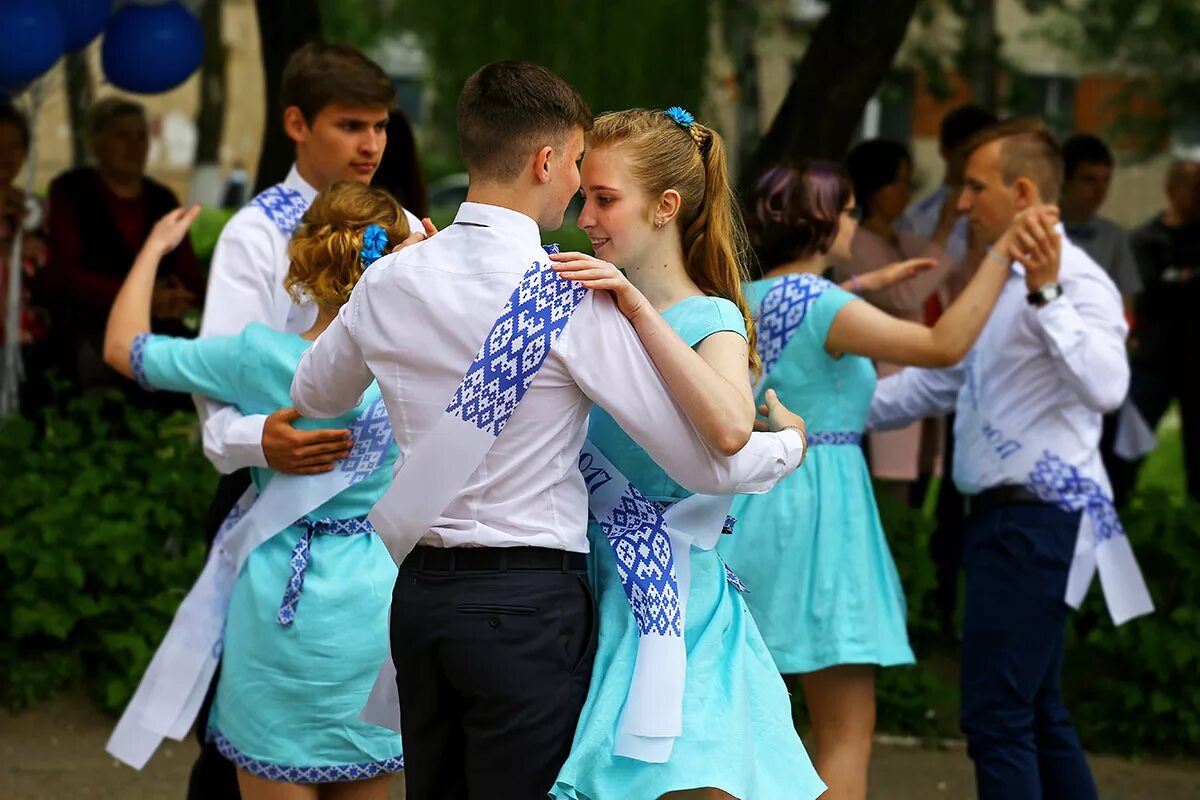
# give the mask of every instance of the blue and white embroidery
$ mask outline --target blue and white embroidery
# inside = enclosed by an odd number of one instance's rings
[[[383,461],[393,440],[392,428],[383,399],[378,397],[374,402],[360,413],[348,427],[354,444],[349,456],[340,463],[339,471],[352,473],[351,483],[357,483],[375,471]]]
[[[808,433],[806,437],[808,447],[826,445],[860,445],[862,441],[862,434],[858,432],[846,431],[819,431]]]
[[[744,594],[750,591],[743,582],[722,559],[721,563],[724,569],[726,579],[729,584],[737,591]]]
[[[290,561],[290,574],[276,619],[279,624],[286,627],[294,622],[310,559],[312,538],[317,535],[350,536],[371,533],[375,530],[365,516],[346,519],[335,519],[325,518],[317,520],[303,518],[294,523],[306,529],[293,549]]]
[[[534,262],[513,292],[446,410],[450,414],[494,436],[498,437],[568,322],[572,313],[588,291],[577,283],[563,279],[546,264]]]
[[[1094,539],[1097,545],[1114,537],[1126,535],[1113,502],[1098,482],[1082,475],[1079,469],[1046,449],[1042,457],[1035,463],[1026,487],[1042,499],[1063,509],[1072,511],[1085,510],[1092,519]]]
[[[819,276],[807,272],[785,276],[768,291],[762,301],[757,321],[758,335],[757,349],[762,362],[764,375],[770,373],[792,336],[802,323],[811,307],[824,291],[834,284]]]
[[[144,350],[147,343],[152,334],[148,333],[141,333],[135,336],[130,349],[130,365],[134,378],[139,386],[147,391],[156,391],[155,387],[149,382],[145,374],[144,363]]]
[[[614,552],[618,574],[630,604],[641,635],[654,633],[664,636],[682,636],[683,628],[679,605],[678,588],[669,534],[661,511],[630,483],[609,519],[599,522]]]
[[[321,766],[286,766],[258,760],[244,754],[239,750],[215,728],[210,728],[207,736],[216,746],[220,753],[237,767],[263,779],[280,782],[309,784],[364,780],[404,770],[404,759],[402,755],[383,760],[343,765]]]
[[[260,209],[285,237],[290,238],[308,207],[309,203],[300,192],[282,184],[277,184],[266,189],[253,198],[249,204]]]

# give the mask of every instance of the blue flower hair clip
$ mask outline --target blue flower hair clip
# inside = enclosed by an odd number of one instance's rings
[[[360,254],[360,260],[364,267],[368,267],[376,260],[384,255],[389,242],[386,230],[378,224],[371,224],[363,232],[363,244]]]
[[[679,106],[672,106],[664,112],[667,116],[684,129],[690,129],[695,122],[694,116],[685,109]]]

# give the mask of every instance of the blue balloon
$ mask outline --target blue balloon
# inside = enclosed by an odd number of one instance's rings
[[[90,44],[103,29],[107,23],[112,10],[112,0],[57,0],[65,28],[65,51],[75,52]]]
[[[129,92],[151,94],[168,91],[184,82],[201,64],[204,47],[203,31],[199,20],[178,2],[150,6],[126,4],[113,16],[106,30],[102,46],[102,64],[105,75],[114,86]]]
[[[62,17],[57,4],[43,0],[5,0],[0,6],[0,85],[10,86],[28,83],[49,70],[63,53],[65,36]]]

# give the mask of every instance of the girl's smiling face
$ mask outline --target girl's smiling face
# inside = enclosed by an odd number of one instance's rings
[[[646,252],[654,236],[662,232],[656,230],[654,223],[655,204],[638,185],[629,172],[621,153],[621,147],[617,146],[588,150],[583,159],[581,189],[585,202],[576,224],[588,234],[596,257],[620,266],[639,264],[641,254]]]

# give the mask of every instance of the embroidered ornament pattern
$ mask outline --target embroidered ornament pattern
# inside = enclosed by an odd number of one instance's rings
[[[348,427],[354,444],[349,456],[340,463],[339,471],[352,473],[349,483],[354,484],[367,477],[377,469],[384,458],[393,440],[393,433],[386,407],[381,396],[360,413]]]
[[[157,391],[146,377],[144,365],[144,349],[152,334],[148,333],[141,333],[136,335],[131,345],[130,354],[130,367],[136,382],[142,389],[152,392]]]
[[[266,189],[251,200],[249,205],[259,208],[286,238],[290,238],[309,205],[301,193],[282,184],[277,184]]]
[[[764,375],[770,373],[792,336],[803,322],[809,310],[822,293],[834,284],[815,274],[803,273],[785,276],[767,292],[762,301],[758,321],[758,340],[757,349],[762,362]]]
[[[1126,535],[1113,502],[1098,482],[1082,475],[1079,469],[1046,449],[1030,474],[1027,488],[1044,500],[1066,510],[1074,511],[1085,510],[1092,519],[1094,538],[1097,545],[1117,536]]]
[[[641,635],[682,636],[683,632],[674,562],[666,523],[660,510],[640,493],[635,486],[629,484],[609,519],[599,522],[614,552],[618,574],[628,599]]]
[[[281,782],[311,784],[363,780],[404,770],[404,759],[402,755],[379,761],[342,765],[320,766],[286,766],[258,760],[244,754],[240,751],[216,729],[209,729],[208,737],[216,746],[220,753],[237,767],[263,779]]]
[[[311,556],[311,542],[315,535],[349,536],[372,533],[374,529],[365,516],[346,519],[334,519],[326,518],[315,520],[304,518],[297,520],[295,524],[304,528],[304,532],[293,549],[290,559],[290,574],[276,619],[277,623],[286,627],[294,622]]]
[[[824,445],[860,445],[862,441],[862,434],[858,432],[838,431],[833,432],[820,431],[807,434],[807,443],[809,447]]]

